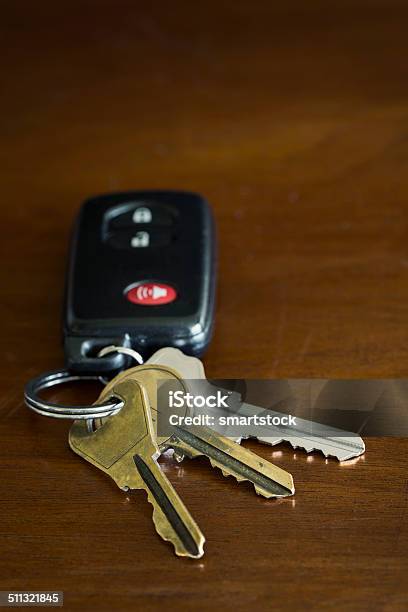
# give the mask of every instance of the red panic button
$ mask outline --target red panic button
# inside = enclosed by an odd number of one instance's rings
[[[129,301],[135,304],[149,306],[164,305],[173,302],[177,297],[177,292],[173,287],[167,284],[155,282],[142,282],[125,291],[125,295]]]

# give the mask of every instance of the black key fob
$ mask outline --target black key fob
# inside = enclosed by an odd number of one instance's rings
[[[135,191],[103,195],[87,200],[82,206],[74,228],[67,276],[64,324],[64,342],[67,365],[71,370],[84,373],[113,373],[126,366],[126,356],[117,353],[101,358],[97,357],[98,350],[112,344],[133,348],[146,357],[159,348],[166,346],[176,347],[191,355],[201,356],[210,341],[213,325],[216,277],[216,242],[214,222],[209,204],[198,194],[174,191]]]

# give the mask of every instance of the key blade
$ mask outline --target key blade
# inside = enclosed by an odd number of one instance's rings
[[[164,540],[169,541],[173,544],[176,555],[198,559],[203,556],[205,539],[199,528],[155,460],[147,458],[137,454],[132,458],[150,502],[153,507],[153,520],[157,532]]]
[[[292,475],[229,439],[205,427],[188,427],[190,428],[175,427],[173,436],[169,442],[169,446],[182,455],[186,455],[192,458],[198,456],[206,456],[213,467],[218,467],[222,472],[224,476],[234,476],[237,481],[248,481],[253,484],[257,493],[267,498],[276,497],[285,497],[294,494],[294,487]]]
[[[275,445],[283,441],[288,442],[295,448],[301,448],[309,452],[316,450],[322,452],[325,457],[331,456],[336,458],[340,461],[345,461],[359,456],[365,452],[365,444],[363,440],[358,434],[296,417],[297,426],[277,426],[269,425],[264,427],[254,426],[253,434],[247,427],[245,438],[250,437],[269,445]],[[246,403],[242,403],[239,408],[239,414],[245,417],[268,414],[272,417],[282,417],[282,413]]]

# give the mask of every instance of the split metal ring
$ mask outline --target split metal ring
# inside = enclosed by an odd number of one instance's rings
[[[25,387],[24,399],[27,406],[34,411],[42,415],[55,418],[74,419],[84,419],[89,420],[111,416],[116,413],[123,407],[124,403],[120,398],[112,397],[103,403],[92,405],[62,405],[57,403],[49,402],[40,398],[38,394],[41,390],[70,382],[89,380],[94,380],[106,385],[106,379],[98,375],[78,375],[73,373],[68,370],[56,370],[44,373],[37,377],[30,380]],[[133,350],[125,347],[115,346],[104,347],[99,353],[98,356],[102,357],[107,354],[115,351],[127,354],[136,360],[138,364],[142,364],[143,360],[140,354]]]

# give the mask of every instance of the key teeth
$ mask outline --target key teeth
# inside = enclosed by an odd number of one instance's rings
[[[197,555],[193,555],[189,553],[181,546],[176,542],[173,541],[172,538],[167,535],[165,531],[161,530],[160,525],[159,514],[158,509],[154,501],[152,494],[148,491],[147,496],[149,503],[153,506],[152,513],[152,520],[154,524],[157,534],[164,540],[168,542],[173,545],[175,554],[180,557],[185,557],[195,559],[201,558],[204,554],[204,547],[205,539],[202,533],[199,541],[197,545],[199,553]]]
[[[238,483],[245,482],[249,482],[253,486],[256,493],[258,495],[268,499],[273,498],[281,498],[289,496],[289,495],[281,495],[274,493],[269,493],[264,489],[260,487],[255,483],[250,481],[248,478],[242,477],[234,473],[227,472],[222,468],[220,464],[213,460],[214,459],[209,458],[210,463],[213,468],[219,469],[224,477],[231,477],[235,479]],[[289,490],[291,491],[290,495],[295,494],[294,486],[292,480],[292,486]]]
[[[242,477],[241,477],[236,474],[231,473],[224,470],[219,463],[214,460],[210,458],[209,459],[210,463],[213,468],[215,468],[219,469],[224,477],[230,477],[230,476],[234,478],[239,482],[243,482],[247,480],[246,478]]]
[[[213,461],[214,460],[210,460],[212,467],[218,468],[221,472],[224,477],[231,477],[235,478],[238,483],[246,481],[247,479],[231,473],[224,470],[222,468],[218,463]],[[256,488],[254,484],[253,486]]]
[[[340,462],[345,462],[354,458],[360,457],[365,451],[365,444],[359,453],[351,453],[346,456],[341,456],[333,452],[326,451],[320,448],[312,446],[308,447],[303,445],[297,445],[293,443],[293,442],[289,440],[289,444],[291,445],[294,450],[298,449],[304,450],[307,454],[314,452],[321,453],[326,459],[331,457],[336,459]],[[286,441],[285,439],[281,441]]]
[[[296,444],[292,441],[282,438],[278,439],[273,439],[272,443],[267,442],[266,439],[260,440],[260,442],[270,446],[274,446],[283,443],[289,443],[294,450],[299,449],[303,450],[307,453],[316,452],[323,454],[324,458],[332,457],[342,462],[359,456],[365,452],[365,448],[357,455],[356,453],[350,454],[350,456],[345,457],[341,457],[337,454],[328,452],[316,447]]]
[[[350,455],[342,456],[337,453],[328,451],[324,451],[323,449],[317,447],[298,444],[295,444],[291,439],[283,438],[272,438],[273,442],[269,442],[267,438],[260,439],[255,437],[259,442],[271,446],[275,446],[281,443],[287,443],[291,445],[294,450],[299,449],[303,450],[307,453],[316,452],[321,453],[326,458],[331,457],[336,458],[339,462],[347,461],[354,458],[361,456],[365,451],[365,446],[364,442],[360,437],[361,443],[361,449],[359,449],[359,452],[350,452]]]
[[[303,450],[307,453],[317,452],[323,454],[325,458],[329,457],[330,456],[334,457],[337,459],[339,459],[338,455],[334,454],[330,454],[329,452],[325,452],[324,450],[311,446],[301,445],[297,445],[290,441],[289,442],[293,448],[294,450],[299,449]]]
[[[269,493],[267,494],[264,490],[259,488],[258,486],[254,484],[255,493],[259,496],[263,497],[267,499],[275,498],[276,499],[282,499],[294,495],[295,491],[293,485],[290,490],[290,494],[285,495],[281,495],[274,493]]]
[[[313,447],[315,446],[297,445],[293,443],[294,442],[289,441],[294,450],[299,449],[303,450],[307,453],[317,452],[322,454],[325,458],[332,457],[337,458],[335,459],[340,460],[340,458],[337,454],[333,453],[327,452],[319,448]]]

